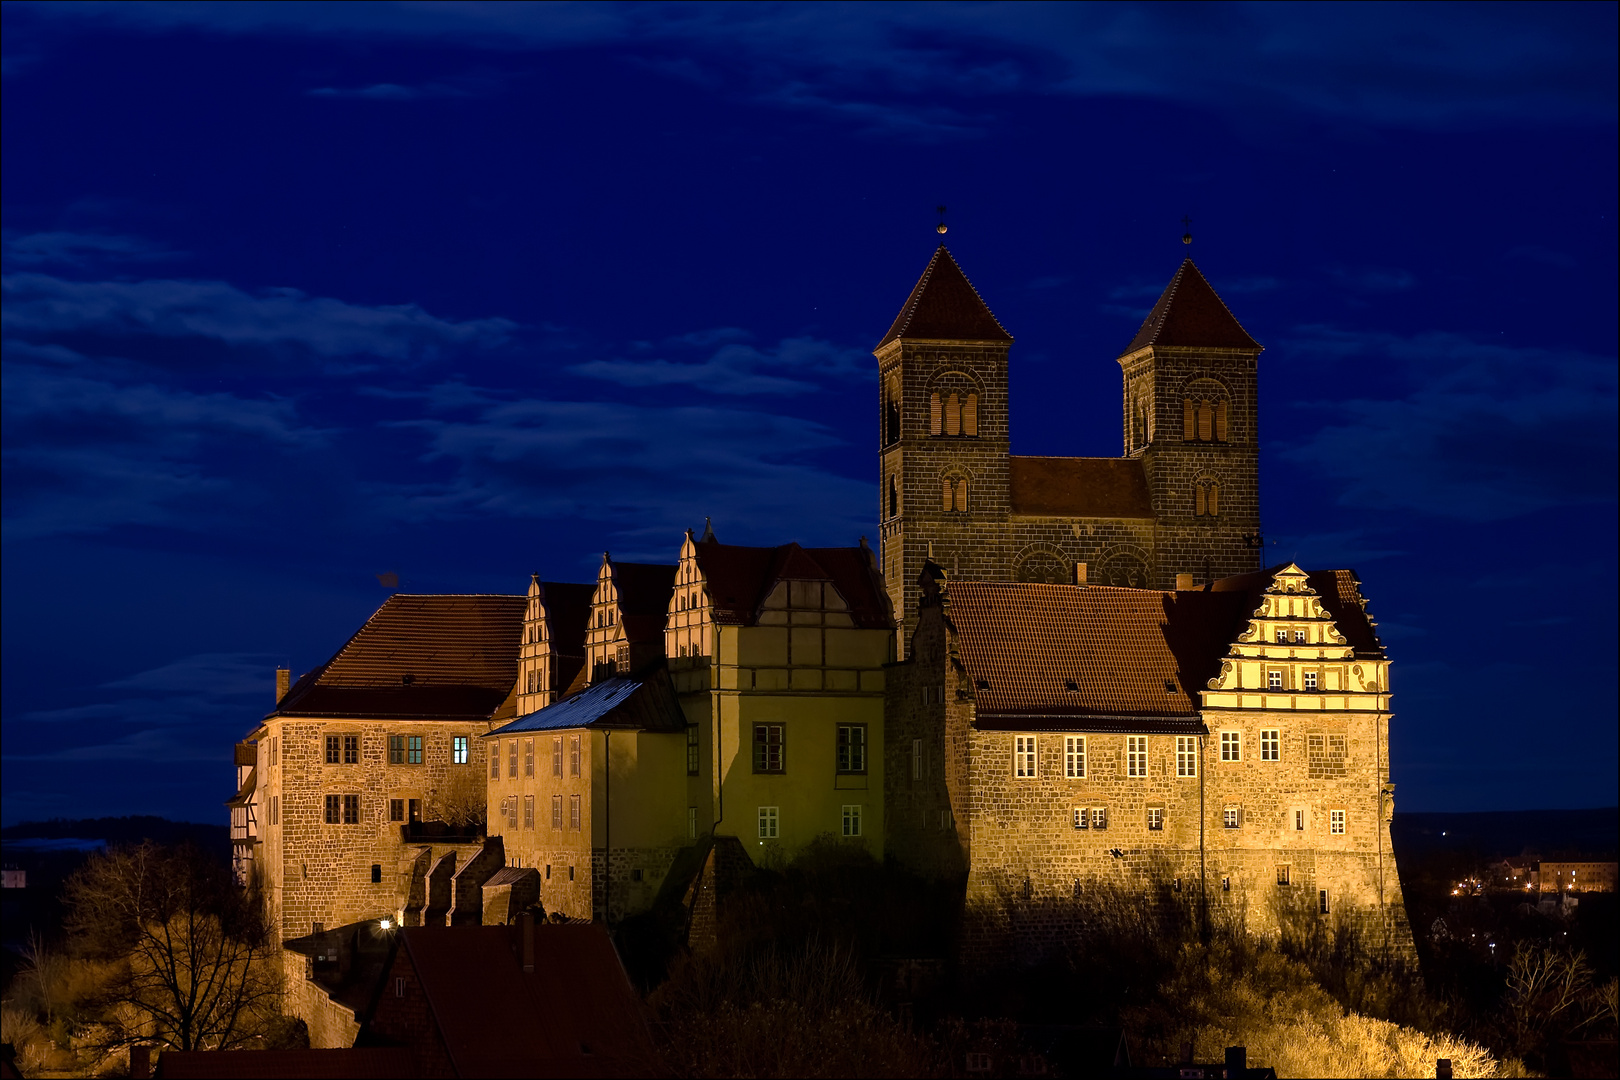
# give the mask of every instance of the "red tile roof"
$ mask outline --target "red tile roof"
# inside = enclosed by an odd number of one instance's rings
[[[247,1078],[375,1078],[379,1080],[420,1076],[414,1057],[406,1049],[393,1047],[367,1048],[284,1050],[164,1051],[157,1058],[154,1076],[162,1080],[201,1080]]]
[[[1140,459],[1125,458],[1013,457],[1009,458],[1011,512],[1016,515],[1041,516],[1127,518],[1154,518],[1149,489]]]
[[[977,716],[1031,714],[1066,716],[1193,718],[1199,709],[1196,694],[1219,671],[1220,661],[1252,612],[1247,593],[1166,592],[1122,588],[957,581],[948,584],[948,616],[955,627],[962,662],[974,684]]]
[[[706,580],[715,623],[734,625],[755,625],[765,600],[781,580],[811,580],[831,582],[847,604],[856,627],[884,628],[892,625],[886,594],[878,580],[867,549],[860,547],[804,549],[795,542],[774,548],[727,545],[714,541],[696,541],[697,560]]]
[[[1366,602],[1359,592],[1359,578],[1352,569],[1331,569],[1306,573],[1307,585],[1316,592],[1340,632],[1344,634],[1356,657],[1366,659],[1383,659],[1387,658],[1372,621],[1366,610]],[[1257,594],[1270,587],[1276,574],[1291,564],[1283,563],[1252,573],[1217,580],[1210,589],[1217,592],[1240,591]]]
[[[879,348],[898,338],[1010,342],[1014,339],[998,322],[960,268],[945,246],[940,244],[888,332],[878,344]]]
[[[613,575],[624,632],[629,642],[661,642],[678,567],[674,564],[644,564],[612,561]]]
[[[290,716],[442,719],[487,718],[501,706],[516,684],[525,596],[478,595],[396,595],[389,598],[329,661],[300,679],[270,715]]]
[[[1122,355],[1150,345],[1175,346],[1200,346],[1259,350],[1263,348],[1242,327],[1189,257],[1180,266],[1133,339]]]
[[[569,1076],[637,1076],[659,1067],[638,998],[604,929],[596,924],[541,924],[534,926],[534,972],[525,973],[520,965],[521,924],[508,925],[401,929],[400,937],[457,1074],[466,1077]]]
[[[585,650],[585,637],[590,618],[590,608],[596,587],[594,583],[541,582],[540,586],[549,625],[552,647],[561,656],[584,658]]]

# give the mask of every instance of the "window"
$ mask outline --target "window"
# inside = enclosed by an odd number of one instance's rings
[[[325,737],[325,764],[336,764],[341,763],[341,737],[329,735]]]
[[[1194,498],[1194,506],[1195,516],[1202,517],[1214,517],[1218,515],[1219,484],[1212,480],[1201,480],[1195,483]]]
[[[686,729],[686,769],[689,776],[699,776],[700,755],[699,732],[697,724],[687,724]]]
[[[1108,821],[1107,808],[1093,808],[1090,810],[1091,822],[1091,828],[1099,830],[1107,828]]]
[[[1305,629],[1295,629],[1293,632],[1293,641],[1296,643],[1305,643],[1307,639],[1307,635]]]
[[[1290,884],[1291,872],[1291,867],[1285,864],[1277,866],[1276,871],[1276,881],[1279,886],[1286,886]]]
[[[1318,673],[1313,670],[1308,670],[1303,673],[1303,689],[1307,691],[1316,691],[1318,688]]]
[[[1037,741],[1034,735],[1024,736],[1015,736],[1014,775],[1018,778],[1035,778],[1037,774]]]
[[[272,795],[270,801],[270,825],[279,825],[279,795]]]
[[[357,764],[359,760],[359,736],[347,735],[343,737],[343,764]]]
[[[1147,773],[1147,736],[1127,736],[1127,775],[1131,777],[1145,777]]]
[[[577,795],[569,796],[569,827],[574,830],[582,829],[581,812],[581,798]]]
[[[1324,888],[1319,890],[1318,903],[1319,914],[1326,915],[1331,913],[1330,895],[1329,890]]]
[[[1301,808],[1296,808],[1293,812],[1295,831],[1303,832],[1306,828],[1306,811]]]
[[[1222,879],[1222,883],[1221,887],[1223,892],[1231,892],[1231,878],[1225,875]]]
[[[325,808],[324,820],[326,824],[341,824],[341,795],[325,795]]]
[[[1274,669],[1267,672],[1267,687],[1270,689],[1282,689],[1283,685],[1283,674],[1281,670]]]
[[[524,777],[531,777],[535,775],[535,751],[533,738],[523,739],[523,749]]]
[[[1176,751],[1177,777],[1197,777],[1198,746],[1196,736],[1178,736],[1176,740]]]
[[[1086,777],[1086,741],[1084,736],[1065,736],[1064,774],[1066,778],[1077,779]]]
[[[1260,760],[1274,762],[1280,760],[1280,731],[1276,729],[1265,729],[1260,732]]]
[[[866,725],[862,724],[838,725],[837,734],[837,772],[842,773],[864,773],[866,769]],[[860,835],[858,833],[845,835]]]
[[[563,774],[562,736],[554,736],[552,747],[552,776],[560,778]]]
[[[569,752],[570,776],[577,777],[581,775],[581,737],[577,734],[569,737]]]
[[[843,805],[842,810],[842,836],[847,837],[860,837],[862,833],[862,805]]]
[[[1286,643],[1288,640],[1288,631],[1283,628],[1278,628],[1275,633],[1276,641],[1279,643]]]
[[[753,750],[754,772],[759,773],[780,773],[785,771],[785,756],[784,752],[785,726],[781,724],[756,724],[754,728],[754,745]]]
[[[418,824],[422,821],[421,799],[409,799],[407,802],[407,819],[410,823]]]
[[[372,864],[370,877],[373,884],[379,884],[382,880],[382,866],[379,864]]]
[[[501,745],[499,740],[495,740],[491,744],[490,769],[490,779],[498,779],[500,775],[501,751]]]
[[[763,806],[758,808],[758,838],[763,839],[775,839],[779,837],[779,808],[775,806]]]
[[[389,799],[389,820],[396,822],[404,822],[404,799]]]
[[[561,830],[563,827],[563,820],[562,795],[553,795],[551,799],[551,827],[556,830]]]
[[[1241,732],[1222,732],[1220,737],[1221,757],[1222,762],[1232,762],[1241,761]]]
[[[943,433],[943,411],[941,395],[936,392],[930,395],[930,433],[937,436]]]
[[[279,737],[269,739],[269,766],[277,766],[279,758],[278,749]]]
[[[1330,811],[1330,833],[1334,835],[1341,835],[1345,834],[1345,811],[1341,809],[1334,809]]]
[[[408,742],[408,764],[423,764],[424,759],[423,736],[410,736]]]
[[[1184,398],[1183,437],[1184,441],[1225,442],[1227,438],[1228,418],[1228,402],[1217,397]],[[1212,382],[1207,384],[1204,393],[1221,394],[1218,384]]]
[[[1072,814],[1073,828],[1078,830],[1089,829],[1089,811],[1085,808],[1074,808]]]
[[[452,741],[453,745],[452,759],[454,764],[461,765],[470,764],[470,738],[466,736],[454,736]]]
[[[534,796],[530,795],[524,796],[523,817],[523,825],[525,829],[533,829],[535,826],[535,815]]]
[[[391,735],[388,738],[388,759],[390,764],[404,764],[406,759],[405,736]]]
[[[975,393],[969,393],[965,398],[962,415],[962,433],[966,436],[977,437],[978,395]]]
[[[689,807],[687,811],[687,831],[689,839],[696,839],[698,835],[697,828],[698,830],[697,807]]]
[[[1223,827],[1226,829],[1236,829],[1241,827],[1241,808],[1235,807],[1226,807],[1223,812]]]
[[[1147,810],[1147,826],[1150,831],[1162,831],[1164,826],[1164,812],[1163,808],[1154,807]]]
[[[343,824],[358,824],[360,820],[360,796],[356,794],[342,795],[342,810]]]
[[[913,739],[911,749],[911,779],[915,781],[922,778],[923,772],[923,739]]]

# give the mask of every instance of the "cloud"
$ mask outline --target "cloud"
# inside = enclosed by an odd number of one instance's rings
[[[746,78],[759,98],[787,107],[842,113],[861,125],[913,131],[924,138],[972,132],[939,97],[988,98],[1013,92],[1169,99],[1232,113],[1301,112],[1398,127],[1424,129],[1500,123],[1610,123],[1616,118],[1614,5],[959,5],[917,4],[723,5],[438,4],[374,3],[364,5],[87,3],[33,8],[45,17],[164,31],[200,29],[232,34],[274,33],[401,41],[427,39],[504,52],[613,46],[664,64],[672,52],[686,60],[682,78],[723,68]]]
[[[1483,343],[1456,334],[1434,333],[1410,337],[1309,327],[1278,347],[1294,355],[1334,357],[1349,365],[1370,365],[1406,374],[1414,389],[1402,398],[1299,402],[1294,407],[1317,411],[1324,423],[1307,442],[1282,450],[1284,457],[1314,470],[1338,487],[1340,504],[1480,522],[1501,520],[1557,506],[1613,502],[1616,488],[1616,366],[1614,358],[1576,352]]]
[[[25,234],[7,234],[4,242],[6,262],[15,265],[56,265],[79,266],[100,262],[148,262],[179,258],[183,253],[167,250],[141,237],[115,234],[81,233],[56,231]]]
[[[1408,270],[1396,268],[1368,267],[1351,268],[1337,266],[1328,268],[1328,272],[1341,286],[1363,292],[1394,292],[1411,290],[1417,284],[1415,276]]]
[[[658,360],[594,360],[573,365],[566,369],[577,375],[635,387],[683,385],[731,396],[815,392],[814,378],[843,379],[861,370],[867,361],[864,352],[811,338],[785,338],[773,349],[760,349],[736,339],[742,332],[727,328],[672,340],[675,345],[703,345],[715,340],[726,342],[706,358],[698,362]]]
[[[152,279],[134,282],[77,282],[37,273],[15,273],[0,279],[4,308],[0,321],[6,335],[36,338],[62,334],[139,335],[204,338],[234,346],[298,345],[323,358],[365,356],[404,361],[426,360],[453,348],[488,348],[505,343],[518,325],[502,317],[455,321],[432,316],[415,304],[364,306],[306,294],[294,288],[275,288],[252,294],[226,282]]]
[[[315,88],[306,92],[308,96],[322,98],[367,100],[372,101],[409,101],[433,97],[460,97],[469,96],[463,91],[440,84],[430,84],[414,87],[390,83],[380,83],[362,87],[352,88],[330,87]]]

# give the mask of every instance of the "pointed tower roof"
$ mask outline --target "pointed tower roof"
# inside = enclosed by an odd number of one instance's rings
[[[1264,348],[1246,332],[1191,260],[1187,258],[1180,266],[1123,355],[1151,345],[1231,348],[1260,350]]]
[[[945,246],[940,244],[892,325],[877,347],[881,347],[898,338],[923,338],[1002,342],[1010,342],[1014,340],[995,318]]]

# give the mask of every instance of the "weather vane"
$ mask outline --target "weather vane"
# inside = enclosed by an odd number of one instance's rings
[[[946,208],[943,204],[936,207],[940,219],[936,229],[937,234],[943,235],[948,231],[944,219]]]
[[[1192,241],[1192,235],[1190,229],[1191,221],[1190,216],[1184,216],[1182,220],[1185,230],[1182,239],[1182,243],[1190,245]]]

